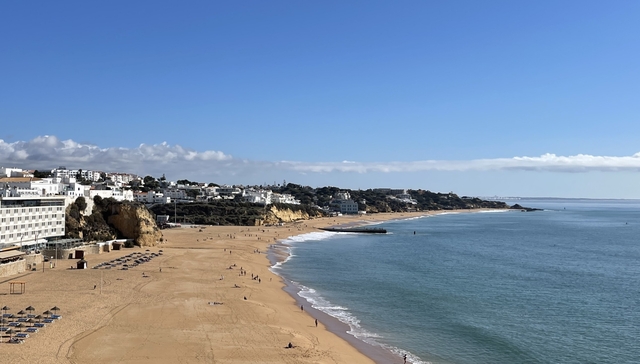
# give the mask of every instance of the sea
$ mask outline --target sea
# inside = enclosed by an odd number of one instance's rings
[[[387,222],[377,225],[388,230],[388,234],[311,233],[290,238],[275,246],[287,256],[275,262],[272,270],[286,279],[296,288],[295,293],[310,306],[347,325],[346,331],[363,344],[377,346],[393,354],[402,363],[401,357],[406,354],[408,363],[476,364],[491,363],[640,363],[640,200],[523,199],[507,203],[543,209],[535,212],[501,211],[470,213],[450,212],[432,216]]]

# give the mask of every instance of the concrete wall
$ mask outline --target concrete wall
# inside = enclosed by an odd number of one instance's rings
[[[76,250],[82,250],[85,252],[85,256],[89,254],[99,254],[109,251],[109,246],[106,244],[102,246],[96,244],[89,245],[81,246],[76,248],[68,249],[57,249],[57,259],[75,259],[75,254]],[[53,256],[56,260],[56,249],[47,249],[42,251],[44,256],[49,258]]]
[[[5,277],[9,277],[15,275],[24,273],[30,270],[30,269],[39,267],[42,263],[44,257],[40,254],[28,254],[24,256],[23,255],[23,259],[13,262],[4,264],[0,264],[0,278]]]
[[[26,271],[26,260],[22,259],[21,260],[4,264],[0,264],[0,277],[7,277],[23,273]]]

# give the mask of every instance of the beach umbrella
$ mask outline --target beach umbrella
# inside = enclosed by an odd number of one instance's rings
[[[56,306],[55,306],[50,309],[50,310],[55,312],[57,315],[57,311],[58,311],[61,309]]]
[[[10,310],[11,309],[7,306],[4,306],[0,309],[3,310],[6,315],[6,311]]]
[[[48,316],[51,315],[51,311],[47,310],[48,311],[44,311],[43,314],[46,318]]]
[[[17,314],[21,316],[22,317],[25,313],[25,311],[21,310],[17,313]]]
[[[35,319],[39,320],[38,321],[39,323],[42,318],[42,316],[41,315],[37,315],[36,314]]]
[[[35,309],[33,306],[27,306],[29,307],[25,308],[25,310],[31,312],[31,313],[36,310]]]

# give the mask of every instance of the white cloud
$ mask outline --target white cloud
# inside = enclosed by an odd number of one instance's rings
[[[236,159],[220,151],[197,151],[177,145],[170,145],[165,142],[151,145],[141,144],[136,148],[111,147],[101,148],[95,145],[79,143],[72,140],[60,140],[54,136],[40,136],[31,140],[8,143],[0,139],[0,162],[5,166],[13,166],[36,169],[51,168],[63,165],[69,168],[79,168],[108,171],[117,171],[155,175],[166,173],[175,176],[223,176],[258,175],[265,172],[328,173],[365,173],[380,172],[384,173],[438,171],[475,171],[508,170],[549,171],[555,172],[622,171],[640,171],[640,152],[630,156],[596,156],[581,154],[570,156],[558,156],[554,154],[546,154],[536,157],[525,156],[506,158],[463,160],[433,160],[366,163],[353,161],[323,162],[282,161],[274,162]]]

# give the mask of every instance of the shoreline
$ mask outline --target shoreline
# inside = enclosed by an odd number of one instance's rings
[[[442,213],[442,211],[427,213],[394,213],[308,220],[280,227],[200,226],[163,230],[165,241],[154,247],[132,248],[100,254],[84,255],[89,267],[133,253],[163,253],[150,262],[127,269],[74,269],[76,260],[58,260],[55,267],[31,271],[19,276],[6,277],[0,285],[0,306],[9,305],[12,313],[31,305],[41,312],[53,306],[60,306],[63,318],[32,335],[21,345],[0,344],[0,355],[13,363],[169,363],[226,363],[249,362],[274,363],[403,363],[397,355],[382,357],[364,345],[375,347],[348,334],[348,326],[329,316],[309,308],[301,312],[300,305],[311,306],[296,300],[303,298],[287,290],[287,279],[272,272],[267,248],[278,241],[310,232],[333,223],[376,223]],[[20,278],[28,287],[24,294],[10,295],[8,281]],[[317,328],[313,323],[314,317],[321,321]],[[290,341],[295,348],[285,348]]]
[[[286,277],[274,272],[276,274],[281,277],[285,285],[282,289],[290,295],[299,304],[310,308],[306,309],[312,317],[323,321],[328,330],[349,343],[362,353],[378,364],[397,362],[402,362],[402,357],[395,353],[389,348],[384,345],[373,340],[373,344],[348,333],[353,329],[348,324],[329,314],[313,307],[313,304],[299,294],[303,289],[297,284]],[[384,214],[382,219],[376,218],[369,220],[362,219],[348,222],[344,224],[340,223],[335,225],[323,226],[316,226],[316,230],[322,227],[337,228],[352,228],[373,226],[384,223],[396,221],[411,220],[434,216],[447,214],[470,213],[493,212],[508,212],[508,209],[473,209],[469,210],[457,210],[433,211],[410,213],[403,213],[399,216],[394,216],[399,213],[388,213]],[[283,264],[290,259],[290,254],[281,261],[276,260],[277,256],[283,257],[282,251],[277,253],[278,245],[285,246],[289,249],[290,245],[285,244],[287,240],[296,237],[302,236],[310,232],[300,234],[291,236],[280,240],[269,248],[273,256],[269,260],[272,268],[278,264]],[[334,223],[339,218],[334,218]],[[334,232],[332,233],[338,234],[341,232]],[[410,360],[406,363],[412,363]]]

